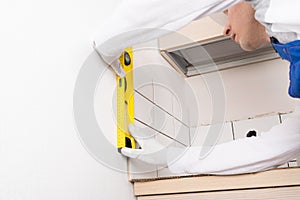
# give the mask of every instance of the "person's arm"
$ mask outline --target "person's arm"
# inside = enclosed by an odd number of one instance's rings
[[[109,64],[118,57],[125,48],[160,37],[166,34],[177,30],[197,18],[206,16],[226,9],[243,0],[161,0],[149,0],[145,1],[137,0],[123,0],[122,2],[111,16],[101,28],[95,40],[95,48],[97,51],[104,59]],[[203,30],[198,31],[206,31],[204,26]]]
[[[268,23],[275,25],[275,27],[279,25],[287,25],[291,27],[293,30],[293,25],[299,32],[300,18],[300,14],[298,10],[299,10],[300,3],[299,1],[289,0],[284,1],[284,2],[280,0],[245,0],[253,4],[254,7],[257,12],[256,17],[263,22]],[[278,13],[282,13],[279,16]],[[290,30],[285,30],[288,31]]]
[[[258,21],[266,27],[266,30],[270,36],[275,37],[279,42],[284,44],[296,40],[300,40],[300,12],[297,11],[300,5],[300,1],[288,0],[284,1],[278,0],[245,0],[251,3],[256,12],[255,13],[255,17],[257,21]],[[278,13],[282,13],[279,16]]]

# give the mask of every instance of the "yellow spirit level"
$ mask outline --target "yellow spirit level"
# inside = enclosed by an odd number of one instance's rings
[[[133,75],[133,52],[132,48],[127,48],[119,58],[120,63],[126,74],[127,75],[123,78],[117,75],[117,132],[117,147],[119,152],[124,147],[135,148],[135,140],[130,134],[128,130],[128,125],[134,123],[134,98]]]

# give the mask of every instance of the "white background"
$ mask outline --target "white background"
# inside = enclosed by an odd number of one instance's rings
[[[91,45],[94,34],[119,0],[102,1],[98,0],[53,0],[49,1],[41,0],[1,0],[0,5],[0,199],[7,200],[14,199],[30,200],[41,199],[45,200],[60,199],[69,200],[82,199],[87,200],[100,199],[133,199],[132,187],[125,174],[120,174],[103,166],[92,158],[81,144],[76,132],[73,116],[72,99],[75,81],[81,66],[87,57],[92,51]]]

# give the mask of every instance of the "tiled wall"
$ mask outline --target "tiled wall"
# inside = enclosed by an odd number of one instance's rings
[[[218,73],[213,73],[192,77],[187,80],[194,89],[196,95],[199,100],[199,107],[201,111],[199,120],[191,121],[191,125],[195,126],[205,124],[209,124],[213,115],[216,113],[212,111],[212,91],[209,90],[214,87],[214,83],[219,79],[222,79],[224,95],[220,97],[220,101],[225,101],[224,105],[226,109],[225,114],[225,121],[230,121],[241,120],[262,115],[274,113],[285,113],[293,110],[296,105],[300,105],[300,101],[289,97],[287,92],[288,88],[288,63],[280,59],[276,59],[274,60],[252,64],[236,68],[225,70]]]
[[[184,105],[185,100],[179,99],[179,96],[183,94],[185,85],[184,85],[182,77],[162,59],[157,48],[157,41],[153,41],[137,46],[134,53],[135,67],[134,76],[135,74],[135,117],[136,125],[141,128],[141,131],[146,132],[150,137],[153,136],[161,143],[166,146],[171,145],[183,147],[188,147],[190,143],[188,116],[187,109]],[[129,163],[130,179],[158,177],[159,176],[165,176],[169,174],[168,169],[160,169],[156,166],[148,165],[140,161],[130,158]]]
[[[135,78],[135,110],[136,124],[145,132],[150,136],[155,138],[165,145],[170,144],[177,146],[184,147],[202,145],[205,140],[208,133],[211,135],[212,122],[211,97],[211,93],[207,89],[207,82],[201,77],[194,77],[186,80],[182,77],[162,59],[158,51],[156,42],[151,42],[138,47],[141,48],[135,54],[135,65],[136,69]],[[247,132],[254,129],[258,132],[266,131],[275,125],[280,123],[282,119],[288,116],[288,114],[276,114],[280,112],[287,113],[298,103],[288,98],[286,94],[286,83],[285,78],[281,78],[284,83],[282,87],[280,84],[273,85],[282,74],[282,72],[286,72],[286,68],[281,66],[282,62],[278,61],[270,61],[266,63],[228,70],[221,72],[224,83],[224,88],[226,96],[225,101],[226,112],[223,119],[227,121],[222,128],[222,134],[218,139],[218,143],[222,143],[245,137]],[[130,159],[129,162],[130,179],[151,178],[170,176],[175,176],[166,168],[160,168],[146,164],[138,160]],[[188,83],[194,89],[198,103],[192,103],[190,96],[185,94]],[[198,105],[201,111],[199,119],[191,115]],[[290,167],[297,166],[297,161],[294,160],[281,167]],[[271,71],[275,72],[268,77],[263,76]],[[208,79],[213,77],[210,75],[206,75]],[[273,94],[275,90],[280,94]],[[283,97],[279,96],[284,93]]]
[[[148,96],[144,95],[140,90],[136,90],[135,95],[135,119],[138,127],[140,127],[143,132],[149,133],[149,136],[154,135],[158,141],[165,145],[172,144],[177,146],[186,147],[190,145],[189,126],[180,120],[176,115],[177,108],[172,95],[168,94],[169,91],[162,87],[152,85],[152,87],[148,87]],[[166,169],[157,170],[156,166],[147,165],[139,161],[135,160],[130,160],[130,172],[131,170],[130,179],[155,177],[164,175],[168,174]],[[163,95],[164,92],[169,95]],[[156,95],[161,95],[157,97]],[[153,94],[150,92],[153,91]]]
[[[236,139],[245,138],[247,133],[252,130],[255,130],[258,134],[262,132],[270,130],[274,126],[281,123],[281,120],[287,118],[289,114],[279,114],[275,115],[267,116],[245,120],[229,122],[225,123],[222,129],[220,139],[218,140],[218,144],[231,141]],[[207,125],[209,126],[204,126],[190,127],[190,133],[187,129],[185,133],[184,132],[185,136],[191,138],[191,146],[201,146],[205,141],[208,132],[212,125]],[[174,176],[178,176],[178,174],[173,174],[167,169],[156,170],[156,166],[152,167],[153,173],[144,173],[132,175],[131,178],[149,178]],[[295,159],[279,167],[293,167],[298,166],[296,157]],[[137,169],[149,169],[150,166],[145,164],[141,165],[134,160],[135,167],[135,171]],[[161,133],[157,131],[156,134],[161,136],[160,140],[172,140],[172,138],[162,138],[164,137]],[[173,123],[173,128],[170,126],[170,131],[175,128]],[[183,146],[179,141],[177,144]],[[191,136],[188,136],[189,132]]]

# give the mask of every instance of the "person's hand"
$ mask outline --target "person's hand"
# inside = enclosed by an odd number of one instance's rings
[[[133,149],[125,147],[121,149],[121,153],[125,156],[131,158],[140,160],[149,164],[156,165],[167,165],[167,148],[158,141],[155,139],[155,135],[149,133],[148,134],[146,130],[143,130],[136,126],[137,125],[130,124],[128,128],[131,134],[135,139],[140,146],[142,148],[138,149]]]

